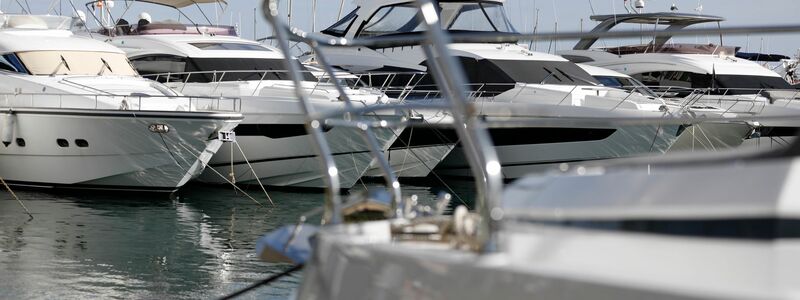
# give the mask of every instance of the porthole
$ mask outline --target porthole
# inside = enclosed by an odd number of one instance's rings
[[[21,138],[17,138],[16,140],[16,144],[20,147],[24,147],[26,146],[26,142],[25,140]]]
[[[57,142],[58,146],[63,147],[61,148],[68,147],[69,147],[69,142],[65,139],[57,139]]]
[[[79,147],[84,148],[88,147],[89,145],[88,141],[87,141],[83,139],[76,139],[75,141],[75,145]]]

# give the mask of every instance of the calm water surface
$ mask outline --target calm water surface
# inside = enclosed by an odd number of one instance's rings
[[[4,191],[0,191],[0,299],[84,299],[88,298],[151,299],[213,299],[237,290],[290,266],[260,262],[255,255],[255,241],[267,231],[296,221],[299,216],[322,204],[323,193],[270,192],[276,207],[262,208],[228,188],[195,185],[185,188],[176,200],[162,195],[88,194],[58,194],[29,191],[16,191],[35,218],[30,220],[18,203]],[[302,274],[298,273],[246,295],[242,299],[286,299],[300,282]],[[444,189],[440,184],[427,186],[405,186],[404,194],[419,194],[423,202],[431,202],[435,194]],[[448,182],[461,195],[472,193],[470,182]],[[261,193],[258,201],[267,202]],[[252,195],[259,195],[251,187]]]

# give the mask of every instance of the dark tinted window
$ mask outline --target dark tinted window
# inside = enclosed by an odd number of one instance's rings
[[[360,7],[354,10],[348,14],[343,18],[332,25],[328,28],[321,32],[330,35],[339,37],[343,37],[347,32],[358,15],[357,13]]]
[[[229,81],[260,80],[291,80],[282,59],[239,58],[188,58],[185,72],[204,72],[191,75],[188,79],[188,82],[206,82]],[[304,72],[303,80],[310,81],[318,81],[310,72]],[[307,71],[295,58],[291,61],[298,65],[301,71]],[[216,74],[212,73],[216,70]]]
[[[184,57],[165,55],[155,55],[151,56],[141,57],[132,59],[131,62],[134,67],[140,74],[144,76],[152,74],[181,73],[185,71],[186,67],[186,58]],[[170,75],[168,79],[166,75],[157,78],[161,82],[181,80],[185,76],[178,74],[180,75]]]
[[[207,50],[232,50],[255,51],[265,51],[269,52],[269,49],[262,46],[253,44],[235,43],[191,43],[189,44],[200,49]]]
[[[69,147],[69,142],[65,139],[57,139],[57,144],[58,146],[63,148],[65,147]]]
[[[648,86],[671,87],[677,87],[689,89],[716,89],[711,91],[712,94],[726,95],[749,94],[754,94],[764,89],[791,89],[791,87],[786,81],[779,77],[754,76],[744,75],[720,75],[704,74],[676,71],[667,71],[663,72],[651,72],[633,75],[632,76]]]
[[[573,63],[568,61],[529,61],[507,60],[492,60],[492,63],[496,65],[512,79],[516,82],[538,84],[577,85],[591,85],[600,84],[591,75]]]
[[[161,55],[144,57],[133,59],[132,63],[139,73],[146,77],[163,82],[170,81],[205,82],[230,81],[259,80],[290,80],[282,59],[240,58],[191,58]],[[318,80],[311,74],[295,59],[293,62],[298,64],[304,75],[303,80],[310,81]],[[167,79],[166,73],[172,73]],[[153,74],[162,74],[157,77]]]
[[[8,54],[0,56],[0,69],[12,72],[21,73],[27,73],[27,71],[23,65],[15,54]]]
[[[594,76],[594,78],[598,80],[603,86],[621,88],[625,86],[619,79],[618,77],[606,76]]]

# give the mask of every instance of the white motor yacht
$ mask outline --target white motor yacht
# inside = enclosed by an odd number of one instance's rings
[[[232,26],[185,24],[169,21],[144,21],[132,26],[121,16],[115,23],[114,30],[109,30],[108,42],[126,52],[134,67],[145,77],[156,80],[186,95],[210,97],[241,97],[244,120],[235,130],[237,142],[221,149],[211,160],[210,164],[215,170],[208,170],[198,179],[202,182],[224,184],[229,181],[242,184],[263,184],[273,186],[316,188],[325,188],[316,156],[305,127],[307,117],[299,105],[284,63],[285,55],[275,48],[241,38]],[[368,168],[372,159],[368,146],[358,131],[350,128],[329,127],[324,130],[328,139],[336,142],[331,145],[340,174],[342,188],[352,187]],[[345,105],[333,85],[319,81],[295,59],[291,57],[290,61],[304,69],[304,88],[308,90],[313,105],[318,112],[340,109]],[[147,1],[150,5],[142,5],[141,1],[129,1],[129,14],[163,6],[178,11],[195,3],[184,1]],[[359,106],[374,105],[388,100],[386,95],[350,90],[353,103]],[[395,140],[401,131],[375,130],[379,143],[384,149]],[[383,114],[374,119],[392,120],[401,119],[398,114]],[[217,172],[225,174],[227,178],[221,178]]]
[[[322,228],[300,223],[271,232],[258,242],[259,255],[266,261],[293,263],[281,276],[303,267],[303,281],[296,294],[298,299],[730,299],[795,299],[800,293],[800,246],[800,201],[797,179],[800,174],[800,142],[780,151],[757,153],[744,152],[689,154],[672,157],[623,159],[615,163],[565,164],[557,172],[524,177],[503,191],[499,161],[479,116],[462,94],[449,99],[468,153],[476,178],[476,213],[471,213],[461,205],[450,216],[444,214],[449,200],[444,196],[430,206],[413,198],[392,200],[384,217],[361,213],[386,199],[379,192],[341,204],[335,194],[327,198]],[[456,61],[448,56],[445,33],[440,31],[429,0],[418,0],[428,44],[432,44],[431,57],[437,56],[446,78],[441,84],[449,91],[463,84]],[[742,174],[749,184],[731,184],[731,174]],[[267,11],[267,19],[281,29],[275,10]],[[269,283],[279,279],[279,275],[260,282]],[[635,119],[606,120],[610,122],[623,122]],[[596,122],[591,117],[576,122]]]
[[[0,177],[13,184],[42,187],[137,190],[142,191],[174,191],[201,173],[212,155],[221,147],[223,142],[218,135],[232,130],[242,119],[238,99],[222,98],[183,97],[161,84],[138,76],[123,52],[113,46],[92,39],[74,36],[70,29],[72,19],[68,17],[0,14],[0,109],[3,146],[0,146]]]
[[[456,43],[447,46],[465,69],[468,82],[466,86],[488,120],[517,120],[522,122],[545,118],[566,118],[573,116],[613,117],[623,115],[647,115],[654,117],[669,115],[661,101],[602,86],[578,66],[562,57],[531,51],[517,44]],[[630,156],[668,151],[679,132],[679,126],[579,127],[563,123],[556,126],[522,126],[514,128],[493,128],[489,131],[495,141],[506,178],[516,178],[528,172],[569,162]],[[356,74],[380,74],[391,72],[400,73],[386,76],[371,75],[371,82],[377,86],[414,86],[412,92],[400,87],[396,96],[402,95],[404,101],[423,101],[438,95],[432,75],[426,73],[428,69],[424,49],[417,43],[399,43],[388,47],[328,47],[325,52],[331,64]],[[421,35],[423,26],[416,17],[417,9],[411,0],[358,1],[355,9],[322,33],[333,37],[386,39],[395,36]],[[451,32],[510,33],[515,31],[506,17],[503,1],[439,1],[437,5],[443,28]],[[400,137],[391,150],[419,149],[458,142],[454,131],[422,127],[408,133],[410,140]],[[437,173],[456,176],[471,176],[461,148],[457,147],[434,169]],[[395,158],[390,150],[390,160]]]
[[[670,148],[668,152],[687,151],[713,151],[731,148],[740,146],[754,131],[754,127],[750,124],[743,122],[700,122],[695,124],[683,125],[678,139]],[[641,82],[628,75],[608,69],[584,64],[577,64],[605,86],[623,89],[653,98],[662,98]],[[674,102],[666,102],[667,106],[676,111],[684,110],[697,119],[712,118],[733,118],[739,116],[720,108],[694,103],[687,106],[682,106]]]
[[[607,68],[629,75],[663,94],[665,98],[681,105],[708,106],[720,108],[728,112],[743,115],[773,116],[792,115],[796,109],[800,109],[800,103],[796,99],[800,94],[777,73],[749,60],[736,57],[739,47],[717,44],[683,44],[672,42],[670,35],[657,37],[647,44],[615,47],[593,47],[599,39],[589,38],[581,39],[572,50],[558,52],[563,56],[575,62]],[[671,30],[678,30],[694,25],[723,22],[724,18],[715,16],[668,12],[660,13],[625,14],[592,16],[591,20],[599,22],[592,32],[607,32],[618,26],[625,24],[643,25],[648,27],[665,26]],[[765,138],[794,136],[799,124],[791,121],[760,123],[757,136]]]
[[[313,253],[304,270],[304,280],[298,292],[299,299],[400,299],[406,297],[450,299],[599,299],[795,299],[800,291],[798,278],[800,229],[796,178],[800,175],[800,162],[796,148],[791,156],[763,156],[728,154],[654,161],[650,160],[600,167],[575,166],[563,174],[526,177],[509,186],[503,197],[503,216],[499,229],[493,233],[499,242],[497,248],[483,253],[465,250],[473,219],[458,210],[449,218],[378,221],[323,227],[316,235]],[[748,185],[730,184],[730,174],[748,174]]]

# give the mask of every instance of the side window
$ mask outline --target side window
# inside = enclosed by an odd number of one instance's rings
[[[22,71],[17,68],[11,61],[13,58],[13,54],[10,54],[6,55],[0,56],[0,70],[3,70],[17,73],[22,72]]]
[[[143,76],[152,79],[158,78],[161,82],[181,80],[185,78],[185,74],[167,74],[170,73],[182,73],[186,71],[186,59],[178,56],[160,55],[154,55],[152,56],[146,56],[132,59],[131,62],[135,69]]]
[[[685,88],[692,88],[692,82],[691,78],[690,73],[683,72],[677,71],[670,71],[668,72],[664,72],[661,81],[661,85],[664,86],[676,87]]]
[[[661,78],[662,76],[661,72],[648,72],[646,73],[636,74],[632,76],[647,86],[651,86],[655,87],[657,86],[661,86]]]

